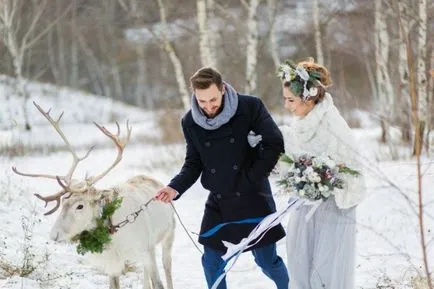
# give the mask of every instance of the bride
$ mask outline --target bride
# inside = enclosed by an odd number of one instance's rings
[[[356,213],[356,206],[362,201],[365,191],[365,185],[363,176],[354,177],[349,175],[345,180],[345,185],[344,189],[322,202],[311,217],[306,217],[311,209],[311,205],[303,205],[289,213],[289,220],[287,228],[287,262],[291,280],[291,289],[354,289]],[[361,172],[361,167],[357,147],[351,130],[334,105],[332,96],[326,90],[332,82],[327,69],[311,59],[295,64],[286,62],[280,66],[280,76],[282,81],[285,109],[295,116],[291,126],[281,127],[285,142],[285,150],[288,155],[306,153],[313,156],[327,154],[337,163],[346,165]]]

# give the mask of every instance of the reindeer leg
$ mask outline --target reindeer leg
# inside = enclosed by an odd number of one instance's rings
[[[151,289],[150,284],[150,275],[149,277],[150,271],[150,264],[152,261],[152,259],[151,259],[148,251],[145,252],[144,264],[143,283],[143,289]]]
[[[162,244],[162,253],[163,265],[165,273],[166,279],[167,288],[169,289],[173,289],[172,268],[172,258],[171,253],[174,240],[174,236],[175,224],[174,222],[172,227],[164,238]]]
[[[155,250],[154,248],[153,248],[148,251],[149,252],[150,262],[148,263],[149,267],[150,278],[152,286],[153,289],[164,289],[164,287],[161,281],[157,267],[156,263]]]
[[[109,277],[110,283],[110,289],[120,289],[119,276],[111,276]]]

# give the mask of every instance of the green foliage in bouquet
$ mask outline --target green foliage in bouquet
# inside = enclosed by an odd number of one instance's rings
[[[105,245],[111,242],[110,229],[109,225],[107,223],[108,219],[110,218],[121,205],[123,199],[120,197],[115,197],[112,201],[105,204],[102,210],[102,216],[96,219],[96,227],[93,229],[84,231],[79,234],[72,239],[74,241],[78,241],[77,250],[79,254],[83,255],[89,252],[94,253],[102,253],[104,249]]]
[[[287,192],[295,194],[300,197],[312,200],[317,200],[321,199],[325,200],[337,191],[344,188],[344,180],[342,177],[343,174],[348,174],[354,176],[360,176],[359,172],[346,166],[343,164],[336,164],[330,157],[326,156],[315,157],[307,155],[302,155],[295,158],[294,159],[284,153],[280,157],[280,161],[289,165],[289,169],[277,182],[278,185],[283,187]]]
[[[360,176],[360,172],[359,172],[355,170],[350,168],[343,165],[341,166],[339,166],[339,173],[349,174],[353,176]]]

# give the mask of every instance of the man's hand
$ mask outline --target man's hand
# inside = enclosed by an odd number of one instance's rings
[[[170,187],[167,186],[158,191],[157,195],[154,198],[154,200],[158,200],[164,202],[164,203],[168,203],[172,201],[176,196],[177,195],[177,191]]]

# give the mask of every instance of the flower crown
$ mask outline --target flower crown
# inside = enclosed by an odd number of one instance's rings
[[[289,87],[296,96],[303,94],[302,95],[303,102],[307,100],[311,97],[315,96],[319,93],[316,85],[320,85],[323,86],[319,80],[321,76],[319,72],[313,71],[308,71],[303,67],[299,65],[295,65],[292,61],[286,60],[278,68],[277,74],[281,79],[289,83]],[[309,82],[310,89],[307,88]]]

